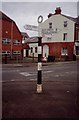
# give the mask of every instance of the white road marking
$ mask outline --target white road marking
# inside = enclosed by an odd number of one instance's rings
[[[8,81],[0,81],[0,83],[5,83],[10,82],[14,82],[16,80],[10,80]]]
[[[61,75],[55,75],[55,77],[59,77]]]
[[[69,73],[74,74],[72,73],[77,73],[77,71],[72,71]]]
[[[16,80],[11,80],[11,82],[14,82]]]
[[[71,73],[67,71],[66,73],[65,71],[66,74]]]
[[[34,74],[31,73],[31,74],[27,72],[20,72],[22,73],[18,73],[27,77],[28,76],[32,76],[36,75],[36,73]]]
[[[43,71],[43,73],[50,73],[54,71],[52,71]]]
[[[36,81],[38,79],[36,78],[34,79],[29,79],[32,81]]]
[[[7,81],[5,81],[0,81],[0,83],[3,83]]]
[[[67,91],[68,94],[70,91]]]
[[[2,72],[19,72],[21,70],[2,70]]]
[[[65,75],[61,74],[59,75],[62,77]]]
[[[68,71],[70,72],[67,71],[64,73],[68,74],[72,74],[78,72],[76,71]]]
[[[30,73],[26,72],[20,72],[19,74],[23,75],[27,77],[28,76],[33,76],[38,74],[35,72]],[[54,71],[52,71],[43,71],[43,73],[50,73]]]

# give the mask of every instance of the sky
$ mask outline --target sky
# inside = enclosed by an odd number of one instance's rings
[[[32,25],[36,25],[37,27],[38,23],[37,20],[39,15],[42,15],[43,16],[43,20],[44,22],[47,18],[47,15],[50,13],[54,13],[54,12],[56,8],[57,7],[61,7],[62,13],[63,14],[74,17],[77,17],[78,13],[77,10],[78,12],[77,6],[78,2],[77,4],[77,0],[67,0],[69,1],[65,0],[49,0],[49,3],[48,0],[38,0],[38,2],[35,2],[35,0],[34,1],[33,3],[33,0],[29,0],[29,3],[28,0],[0,0],[1,2],[0,6],[0,10],[8,16],[15,21],[18,27],[21,32],[28,32],[26,33],[30,36],[37,36],[38,34],[37,32],[25,30],[24,26],[25,24]]]

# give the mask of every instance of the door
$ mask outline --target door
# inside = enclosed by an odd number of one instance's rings
[[[43,57],[48,57],[49,53],[49,46],[48,45],[44,45],[43,48]]]
[[[28,57],[28,49],[26,49],[26,57]]]

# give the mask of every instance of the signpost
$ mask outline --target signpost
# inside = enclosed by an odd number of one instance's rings
[[[37,77],[38,75],[37,80],[37,93],[42,93],[42,64],[41,60],[42,56],[42,48],[41,44],[42,42],[41,41],[42,37],[38,37],[38,73]]]
[[[42,40],[41,29],[42,28],[38,27],[38,72],[37,85],[37,93],[42,93],[42,61],[41,63],[42,57]],[[42,24],[43,18],[41,15],[38,17],[38,23],[40,27],[41,22]]]
[[[27,24],[23,27],[27,30],[38,31],[38,27],[33,25],[27,25]]]
[[[43,19],[44,18],[40,15],[38,18],[38,25],[39,27],[31,25],[27,25],[27,24],[23,27],[27,30],[38,31],[38,69],[37,82],[37,93],[42,93],[42,61],[41,63],[42,57],[42,44],[41,46],[42,40],[42,36],[40,24],[42,23]]]

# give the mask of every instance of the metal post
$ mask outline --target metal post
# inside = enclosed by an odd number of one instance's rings
[[[7,64],[7,54],[5,54],[5,64]]]
[[[22,58],[23,56],[22,60],[23,58],[23,64],[24,62],[24,48],[22,52],[23,52],[22,55],[23,53]]]
[[[37,85],[37,93],[42,93],[42,61],[41,63],[42,55],[42,50],[41,41],[42,37],[38,37],[38,72]]]
[[[22,40],[22,58],[24,64],[24,40]]]

